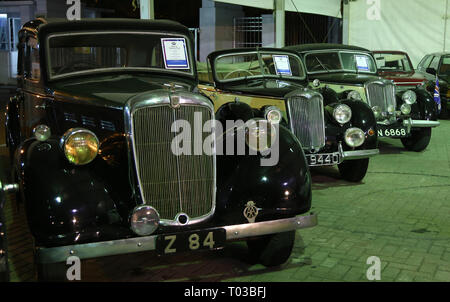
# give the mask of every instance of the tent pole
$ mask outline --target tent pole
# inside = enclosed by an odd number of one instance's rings
[[[154,0],[139,0],[140,2],[140,18],[143,19],[151,19],[151,20],[155,19],[154,8]]]
[[[284,47],[285,45],[285,0],[274,0],[274,4],[275,24],[275,47],[280,48]]]

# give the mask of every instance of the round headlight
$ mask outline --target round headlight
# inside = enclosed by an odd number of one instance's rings
[[[362,100],[360,93],[354,90],[353,90],[348,93],[347,98],[355,100]]]
[[[334,108],[333,115],[335,119],[338,123],[343,124],[347,123],[351,120],[352,114],[351,108],[347,105],[343,104],[339,104],[335,109]]]
[[[387,108],[388,113],[392,114],[395,113],[395,106],[393,105],[389,105]]]
[[[382,116],[382,112],[380,107],[378,106],[374,106],[373,108],[372,106],[372,110],[376,119],[378,119]]]
[[[99,141],[94,133],[85,129],[78,128],[74,129],[71,129],[66,132],[63,137],[63,147],[64,153],[66,157],[72,164],[79,165],[85,165],[93,161],[98,154],[99,146]]]
[[[273,106],[272,106],[265,109],[265,117],[270,123],[274,124],[278,124],[281,122],[282,118],[282,114],[280,110],[277,107]]]
[[[415,103],[417,99],[417,96],[415,92],[411,90],[407,90],[407,91],[403,93],[402,98],[402,99],[405,103],[410,105]]]
[[[249,147],[253,150],[261,152],[267,151],[271,147],[276,135],[276,130],[273,124],[269,123],[267,120],[259,119],[251,119],[246,124],[246,142]]]
[[[402,114],[407,115],[409,115],[411,112],[411,105],[404,103],[406,104],[402,104],[400,109]]]
[[[159,214],[154,208],[147,205],[142,205],[136,207],[133,211],[130,222],[131,228],[133,232],[140,236],[146,236],[151,234],[156,231],[159,226],[160,221]]]
[[[365,139],[365,135],[363,131],[361,129],[357,128],[349,128],[345,133],[345,140],[348,146],[355,148],[360,146],[364,143]]]
[[[34,135],[38,141],[44,142],[45,141],[49,139],[51,135],[51,131],[49,127],[46,125],[41,124],[41,125],[36,126],[33,130]]]
[[[313,87],[317,87],[316,88],[320,86],[321,83],[319,79],[314,79],[312,83]]]

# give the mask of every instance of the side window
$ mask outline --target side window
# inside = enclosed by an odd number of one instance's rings
[[[26,49],[26,56],[28,60],[27,59],[26,65],[27,65],[25,69],[28,71],[26,76],[27,78],[32,80],[39,81],[41,76],[40,63],[39,49],[39,45],[36,39],[32,37],[30,37],[27,42]]]
[[[428,67],[426,67],[426,68],[430,67],[428,68],[435,68],[433,69],[438,70],[438,68],[440,57],[436,56],[435,56]]]
[[[419,64],[418,67],[419,70],[425,71],[427,67],[428,67],[430,62],[433,57],[434,56],[428,55],[426,56],[425,56]]]

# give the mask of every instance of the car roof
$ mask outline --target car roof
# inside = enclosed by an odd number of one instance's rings
[[[56,32],[78,31],[89,30],[109,30],[113,31],[118,30],[143,30],[147,31],[151,30],[161,32],[176,32],[189,36],[190,32],[188,28],[177,22],[169,20],[151,20],[116,18],[90,19],[85,19],[74,21],[69,21],[65,19],[50,19],[38,18],[38,19],[30,21],[24,24],[21,30],[28,30],[39,34],[40,36]]]
[[[313,50],[332,50],[330,49],[337,50],[355,50],[359,51],[370,52],[370,50],[360,47],[352,45],[348,45],[331,43],[312,43],[310,44],[302,44],[284,47],[283,49],[293,50],[297,52],[307,52]]]

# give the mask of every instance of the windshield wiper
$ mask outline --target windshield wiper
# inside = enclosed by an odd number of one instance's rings
[[[327,71],[328,72],[330,72],[330,70],[324,66],[324,64],[319,60],[317,56],[314,56],[314,57],[323,69]]]

